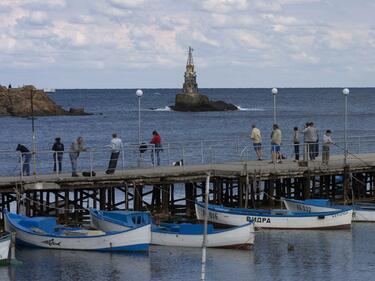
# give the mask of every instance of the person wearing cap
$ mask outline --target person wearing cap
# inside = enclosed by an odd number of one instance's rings
[[[64,146],[62,142],[60,137],[56,137],[55,139],[55,143],[53,145],[52,149],[53,153],[54,165],[53,171],[56,172],[61,173],[62,169],[62,163],[64,148]],[[58,171],[57,169],[58,167]]]

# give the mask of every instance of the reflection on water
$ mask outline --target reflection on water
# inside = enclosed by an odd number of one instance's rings
[[[216,249],[209,249],[207,259],[207,280],[230,280],[237,281],[256,280],[269,281],[286,280],[290,281],[329,280],[373,280],[372,272],[375,268],[375,224],[355,224],[352,230],[336,231],[258,231],[254,247],[251,251]],[[22,265],[0,268],[0,281],[38,280],[43,281],[71,281],[88,280],[92,281],[149,280],[159,281],[176,280],[200,280],[201,260],[201,250],[189,248],[174,248],[153,246],[148,254],[120,254],[43,250],[24,248],[17,249],[17,258],[22,261]],[[288,251],[288,244],[294,245],[294,251]]]

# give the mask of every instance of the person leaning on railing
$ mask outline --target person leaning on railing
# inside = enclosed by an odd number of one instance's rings
[[[151,153],[152,164],[155,165],[154,160],[154,154],[156,157],[158,167],[160,164],[160,155],[159,155],[162,150],[161,138],[157,131],[153,131],[152,135],[153,135],[152,139],[151,139],[150,143],[154,145],[154,147]]]
[[[84,146],[84,141],[82,137],[78,137],[71,145],[70,147],[69,154],[71,162],[72,168],[72,177],[78,177],[77,170],[77,160],[80,154],[80,152],[84,151],[88,151],[87,150]]]
[[[122,140],[118,137],[116,133],[113,133],[112,135],[112,139],[109,146],[111,149],[111,154],[109,162],[107,172],[106,170],[106,174],[113,174],[115,171],[117,164],[118,159],[123,146]]]
[[[18,151],[21,153],[22,157],[22,175],[27,176],[31,175],[30,174],[30,166],[31,154],[28,148],[25,146],[21,144],[18,144],[16,151]]]
[[[323,140],[322,157],[322,164],[327,165],[328,165],[329,160],[330,148],[330,144],[334,144],[333,140],[332,142],[331,133],[332,133],[331,130],[326,130],[325,134],[323,136]]]
[[[282,136],[281,130],[280,130],[278,125],[276,124],[273,125],[273,130],[271,134],[271,145],[272,161],[269,163],[281,163],[281,153],[280,149]]]
[[[252,124],[252,129],[250,137],[253,143],[253,146],[256,153],[257,159],[257,160],[261,160],[263,159],[262,150],[262,142],[261,131],[257,128],[255,124]]]

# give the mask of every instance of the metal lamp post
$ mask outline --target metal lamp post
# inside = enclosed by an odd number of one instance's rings
[[[276,124],[276,97],[278,93],[278,89],[276,88],[272,88],[271,93],[272,91],[273,99],[273,124]]]
[[[139,89],[136,92],[136,94],[138,98],[138,144],[141,144],[141,98],[143,95],[143,91]]]
[[[342,92],[342,95],[343,93],[345,99],[344,112],[344,161],[345,167],[347,164],[348,146],[347,141],[347,114],[348,106],[347,99],[350,92],[348,88],[344,88]]]
[[[34,178],[36,175],[36,137],[35,130],[34,111],[34,104],[33,106],[34,91],[32,88],[30,91],[30,99],[31,111],[32,129],[32,150],[33,168],[33,172]]]

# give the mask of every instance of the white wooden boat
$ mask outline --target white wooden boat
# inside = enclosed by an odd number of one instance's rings
[[[2,235],[0,235],[0,264],[7,264],[9,260],[9,255],[11,239],[11,235],[9,233],[5,233]]]
[[[285,210],[262,210],[238,208],[230,208],[219,205],[208,204],[209,211],[208,216],[208,220],[217,224],[238,226],[253,220],[255,228],[272,229],[335,229],[350,228],[351,224],[352,210],[337,210],[326,212],[312,213],[300,212],[296,212]],[[197,218],[200,220],[204,220],[204,203],[196,202],[195,206]]]
[[[194,247],[202,247],[203,243],[204,224],[192,224],[188,223],[176,224],[162,224],[159,226],[152,226],[152,244],[156,245],[171,246]],[[254,226],[252,222],[247,223],[237,227],[233,227],[226,229],[215,229],[212,224],[208,224],[207,241],[206,247],[232,248],[247,249],[254,243]]]
[[[163,223],[160,225],[152,225],[152,236],[151,243],[155,245],[182,247],[202,247],[203,243],[203,233],[204,229],[202,224],[197,224],[183,223],[179,224],[173,223]],[[235,227],[224,229],[215,229],[212,225],[208,225],[207,247],[234,248],[241,249],[248,249],[254,242],[254,227],[252,222],[247,222],[239,227]],[[127,229],[134,223],[128,219],[129,211],[99,211],[91,208],[90,213],[94,225],[105,231]],[[137,214],[133,217],[138,217],[138,220],[147,223],[146,214],[151,222],[151,218],[147,213],[135,212]]]
[[[35,217],[31,218],[21,215],[10,213],[4,210],[5,228],[8,232],[16,232],[16,243],[36,247],[55,249],[85,250],[100,251],[147,251],[151,240],[150,232],[151,224],[138,226],[127,230],[106,232],[101,230],[91,230],[80,228],[71,228],[58,225],[54,217]]]
[[[302,200],[284,199],[284,203],[287,209],[293,211],[316,212],[327,212],[325,211],[352,209],[353,211],[352,222],[375,222],[375,204],[367,203],[357,203],[353,205],[349,206],[339,205],[332,204],[328,199],[314,199]]]

